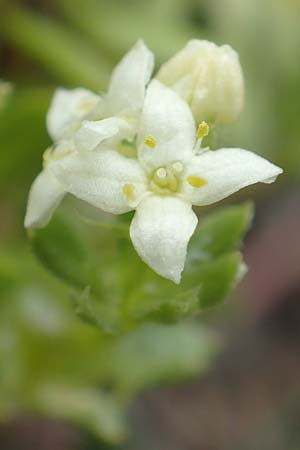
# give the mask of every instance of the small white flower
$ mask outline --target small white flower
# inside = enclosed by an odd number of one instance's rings
[[[81,125],[83,120],[88,120],[96,121],[113,116],[121,118],[132,128],[132,133],[134,136],[136,129],[136,123],[143,104],[146,86],[150,79],[154,64],[154,56],[140,39],[127,54],[122,59],[115,68],[112,74],[108,91],[106,94],[98,95],[84,88],[80,88],[69,90],[59,88],[55,93],[47,115],[47,125],[50,136],[55,141],[72,137],[74,132],[78,130]]]
[[[54,210],[58,205],[67,191],[64,184],[57,181],[49,169],[52,163],[63,158],[76,150],[92,150],[104,141],[110,140],[110,145],[124,154],[130,152],[132,148],[120,145],[120,139],[132,140],[136,134],[138,119],[141,112],[144,100],[146,86],[149,81],[153,69],[154,61],[153,55],[140,39],[134,46],[122,59],[113,71],[108,92],[100,97],[87,89],[79,88],[71,90],[59,89],[55,93],[47,115],[47,126],[49,134],[56,143],[51,150],[46,151],[44,159],[44,169],[38,176],[31,187],[25,220],[25,227],[45,226],[50,219]]]
[[[34,181],[30,189],[27,207],[24,224],[26,228],[33,227],[42,227],[46,225],[51,218],[54,211],[59,205],[66,193],[71,190],[66,189],[65,183],[61,183],[53,174],[51,167],[58,162],[62,165],[65,158],[69,159],[72,154],[77,154],[77,148],[81,150],[82,140],[81,130],[75,134],[73,139],[60,140],[58,143],[46,150],[43,156],[43,169]],[[113,137],[119,130],[119,119],[115,118],[111,118],[102,120],[102,131],[100,126],[97,126],[97,143],[99,143]],[[86,143],[87,147],[93,148],[94,135],[86,133]]]
[[[228,45],[219,47],[213,43],[203,40],[190,40],[187,45],[162,66],[157,75],[157,79],[173,89],[189,104],[197,122],[203,120],[227,124],[236,120],[242,110],[244,101],[244,84],[242,70],[239,61],[238,54]]]
[[[224,149],[213,151],[199,149],[202,138],[208,133],[208,126],[203,122],[196,131],[192,114],[186,103],[172,90],[155,80],[149,84],[137,136],[138,155],[137,159],[127,158],[107,146],[107,141],[93,151],[77,150],[64,157],[55,159],[49,166],[52,175],[66,191],[87,202],[108,212],[118,214],[137,209],[130,228],[130,236],[139,255],[152,269],[162,276],[179,283],[186,256],[188,242],[196,227],[198,219],[192,209],[192,205],[206,205],[219,201],[244,187],[258,182],[271,183],[282,172],[280,168],[249,151],[238,149]]]

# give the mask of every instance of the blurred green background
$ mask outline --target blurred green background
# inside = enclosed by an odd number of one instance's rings
[[[0,242],[0,448],[7,450],[93,450],[105,448],[171,450],[249,450],[280,450],[300,448],[300,305],[300,186],[300,3],[296,0],[154,0],[148,2],[142,0],[0,0]],[[175,326],[148,322],[120,338],[83,323],[74,313],[74,303],[86,320],[90,318],[76,300],[71,301],[69,287],[46,272],[32,254],[22,225],[29,187],[41,167],[41,155],[50,142],[45,126],[45,116],[54,88],[84,86],[97,91],[105,91],[114,65],[140,36],[155,53],[157,67],[193,38],[208,39],[220,44],[228,43],[239,52],[246,83],[246,108],[237,124],[220,131],[218,139],[222,146],[237,146],[255,151],[284,168],[285,173],[273,187],[257,186],[235,196],[230,202],[238,203],[250,198],[256,202],[256,214],[253,226],[246,240],[244,254],[250,269],[244,280],[224,306],[203,313],[197,321],[183,322]],[[101,229],[83,230],[76,230],[96,237],[105,234],[106,247],[99,241],[97,249],[105,261],[114,255],[109,236]],[[114,282],[106,275],[110,289]],[[74,257],[81,258],[80,248]]]

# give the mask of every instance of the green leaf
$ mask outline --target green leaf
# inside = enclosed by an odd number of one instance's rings
[[[90,273],[90,269],[88,265],[88,253],[87,249],[78,235],[68,223],[56,214],[48,226],[44,229],[32,230],[29,231],[29,236],[33,252],[44,266],[55,275],[62,280],[75,287],[84,289],[90,284],[91,280]]]
[[[171,326],[149,324],[138,329],[117,342],[111,353],[111,358],[109,362],[109,373],[110,379],[120,392],[127,394],[132,394],[146,388],[153,387],[165,382],[175,382],[181,379],[193,376],[206,369],[217,349],[217,343],[214,335],[203,328],[186,324]]]
[[[199,270],[199,277],[198,279],[201,284],[199,294],[199,304],[200,310],[218,305],[223,301],[244,273],[245,269],[245,266],[242,262],[242,256],[237,252],[223,256],[208,264],[204,264]]]
[[[218,210],[202,220],[196,232],[192,238],[189,247],[187,261],[185,270],[189,270],[189,267],[199,261],[207,261],[238,248],[251,223],[254,211],[252,203],[244,203],[246,204],[226,207]]]
[[[72,299],[74,303],[76,315],[84,322],[97,328],[107,334],[113,335],[114,334],[119,334],[121,330],[120,318],[121,312],[119,305],[110,301],[110,296],[106,294],[105,298],[92,295],[90,286],[88,286],[81,293],[73,292],[72,295]]]
[[[78,425],[83,426],[88,429],[102,439],[115,444],[119,443],[125,439],[126,433],[125,421],[121,407],[112,395],[93,388],[81,388],[77,386],[50,384],[37,387],[35,394],[35,400],[34,405],[36,410],[54,418],[67,420]]]

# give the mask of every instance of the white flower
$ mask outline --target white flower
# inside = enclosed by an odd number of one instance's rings
[[[196,133],[193,117],[187,104],[172,90],[155,80],[149,84],[137,136],[138,159],[127,158],[103,144],[91,151],[77,150],[64,157],[51,162],[49,169],[56,179],[66,191],[87,202],[108,212],[118,214],[137,209],[130,228],[130,235],[136,250],[145,263],[162,276],[179,283],[186,256],[188,242],[196,227],[198,219],[192,209],[192,205],[207,205],[218,201],[246,186],[257,182],[272,183],[282,170],[266,160],[248,151],[239,149],[223,149],[216,151],[201,150],[200,146],[202,138],[208,131],[207,124],[201,123]]]
[[[142,41],[138,41],[135,45],[124,57],[114,69],[107,94],[100,96],[83,88],[79,88],[71,90],[59,89],[55,93],[47,115],[47,126],[49,134],[56,143],[51,149],[46,151],[44,159],[44,169],[38,176],[31,187],[25,220],[25,227],[45,226],[50,219],[54,210],[58,205],[67,191],[64,185],[57,180],[49,169],[53,161],[60,160],[77,149],[91,150],[105,140],[111,139],[110,145],[124,154],[132,152],[132,146],[120,143],[120,139],[132,140],[136,134],[138,119],[141,112],[144,100],[146,86],[149,81],[153,69],[154,59],[152,54]]]
[[[157,75],[157,79],[173,89],[183,98],[185,99],[190,106],[196,121],[199,122],[203,120],[227,124],[236,120],[242,110],[244,101],[244,84],[242,71],[237,53],[228,45],[219,47],[211,42],[200,40],[190,40],[184,48],[175,55],[161,67]]]
[[[127,54],[122,59],[115,68],[112,74],[108,91],[106,94],[98,95],[84,88],[80,88],[69,90],[59,88],[55,93],[47,115],[47,125],[49,133],[54,141],[68,138],[73,136],[74,132],[78,130],[81,125],[83,120],[90,120],[95,121],[113,116],[121,118],[132,128],[132,135],[134,135],[136,130],[135,126],[143,104],[146,86],[150,79],[154,64],[154,56],[140,39]]]
[[[64,182],[61,183],[53,174],[51,167],[57,163],[62,164],[64,159],[69,160],[72,154],[77,155],[77,149],[81,150],[82,140],[82,132],[81,129],[75,134],[73,139],[69,139],[61,140],[55,145],[46,150],[43,156],[43,169],[34,181],[30,189],[25,219],[25,227],[42,227],[46,225],[51,218],[54,211],[58,206],[67,192],[71,189],[67,189]],[[105,139],[111,138],[119,132],[120,123],[120,119],[116,118],[109,118],[101,121],[102,129],[98,123],[97,129],[97,143],[101,144]],[[87,130],[85,134],[86,147],[92,149],[95,137],[91,131]]]

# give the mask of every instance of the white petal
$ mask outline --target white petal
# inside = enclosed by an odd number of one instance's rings
[[[25,220],[25,228],[36,227],[36,228],[45,226],[50,220],[54,211],[58,206],[65,194],[65,191],[62,186],[48,170],[43,170],[37,177],[33,183],[30,190]]]
[[[63,185],[66,191],[80,199],[86,201],[92,205],[114,214],[120,214],[131,210],[132,203],[123,193],[124,185],[129,184],[132,188],[132,195],[137,201],[146,190],[144,173],[138,162],[134,159],[127,158],[112,150],[101,149],[99,152],[74,152],[68,156],[51,162],[49,168]]]
[[[161,84],[158,80],[153,80],[148,87],[141,119],[138,137],[139,153],[139,158],[142,164],[146,166],[150,170],[171,162],[179,161],[183,161],[191,157],[195,139],[195,124],[190,110],[186,102],[179,97],[175,92]],[[149,136],[155,140],[156,144],[154,148],[149,147],[145,142]]]
[[[187,168],[186,179],[190,176],[204,178],[208,184],[198,188],[192,187],[186,180],[183,186],[184,195],[195,205],[207,205],[219,201],[245,187],[259,182],[268,183],[275,181],[276,177],[283,172],[282,169],[276,166],[265,159],[249,151],[245,150],[232,148],[233,149],[222,149],[215,151],[208,151],[194,157]]]
[[[54,141],[66,136],[69,133],[75,130],[79,126],[80,122],[96,105],[100,98],[95,94],[88,90],[83,88],[78,88],[71,90],[60,88],[59,87],[54,94],[47,116],[47,126],[49,134]]]
[[[90,121],[84,120],[80,128],[76,133],[74,137],[76,149],[84,151],[84,150],[89,151],[93,150],[103,141],[117,136],[120,139],[129,138],[131,134],[131,129],[127,121],[120,118],[114,117],[109,118],[97,121]]]
[[[160,275],[173,281],[179,284],[184,266],[187,250],[188,243],[197,225],[197,218],[193,211],[189,203],[176,197],[167,197],[152,196],[144,198],[137,209],[130,228],[130,235],[135,248],[138,253],[144,262]]]
[[[150,78],[154,65],[154,58],[152,53],[145,45],[142,40],[139,40],[127,54],[122,59],[116,67],[113,72],[107,97],[107,104],[110,114],[130,114],[135,113],[141,110],[143,104],[145,93],[145,88]]]

